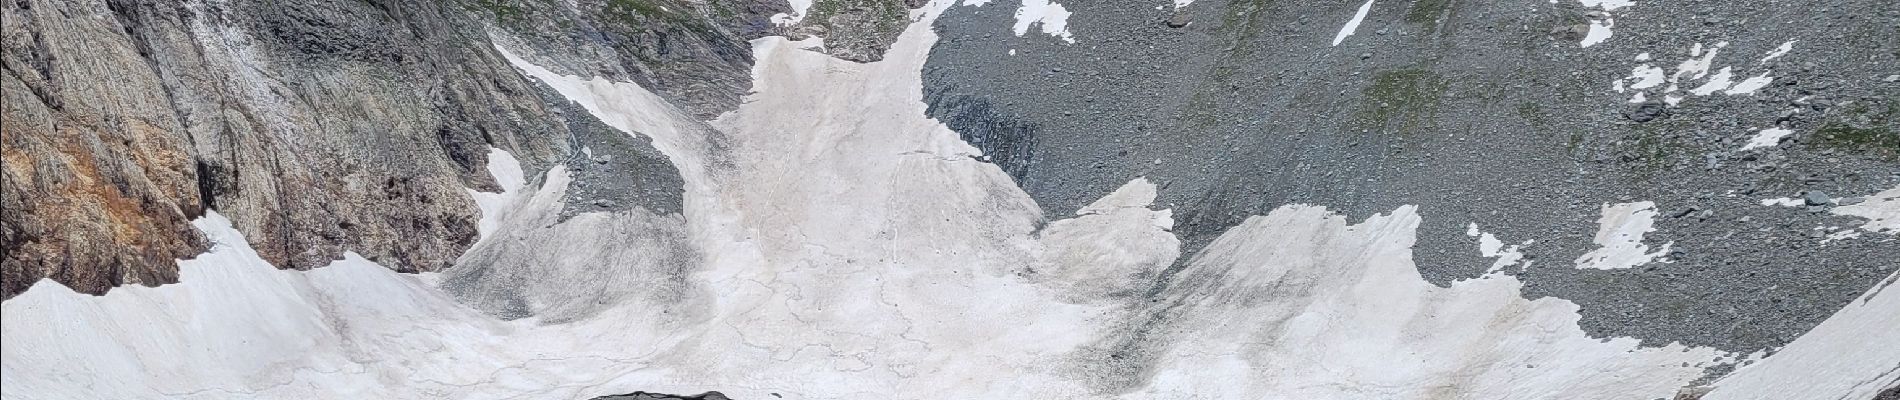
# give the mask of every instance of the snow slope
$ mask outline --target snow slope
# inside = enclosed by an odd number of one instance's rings
[[[481,194],[485,237],[464,262],[486,262],[516,282],[469,275],[403,276],[352,255],[324,269],[279,272],[260,259],[225,219],[213,213],[195,224],[219,245],[182,265],[182,283],[155,288],[126,287],[99,297],[81,296],[47,281],[5,304],[0,380],[8,399],[122,398],[580,398],[639,390],[693,393],[715,389],[741,399],[944,398],[1440,398],[1613,399],[1670,397],[1710,367],[1746,357],[1703,348],[1638,346],[1634,338],[1589,338],[1577,326],[1577,306],[1559,298],[1523,299],[1516,278],[1497,273],[1439,288],[1421,279],[1410,256],[1421,213],[1411,205],[1356,222],[1316,205],[1287,205],[1230,229],[1185,267],[1155,306],[1135,295],[1181,254],[1170,211],[1154,209],[1155,185],[1139,178],[1070,216],[1055,216],[1038,232],[1039,208],[994,165],[975,161],[978,151],[924,113],[919,69],[935,38],[929,23],[948,1],[926,7],[881,62],[859,64],[800,49],[800,43],[772,37],[755,41],[755,91],[738,111],[701,123],[635,84],[556,74],[509,56],[522,69],[620,130],[649,137],[678,166],[687,184],[683,222],[634,213],[589,213],[559,221],[566,170],[546,171],[540,185]],[[1895,293],[1874,291],[1783,352],[1722,382],[1741,394],[1776,385],[1792,371],[1855,378],[1865,365],[1900,365],[1900,353],[1869,352],[1853,365],[1826,362],[1824,354],[1854,345],[1843,338],[1893,334]],[[642,242],[640,231],[675,229],[690,254],[685,268],[646,263],[669,246]],[[499,287],[518,289],[534,315],[506,322],[479,311]],[[616,270],[587,270],[561,262],[570,252],[628,248]],[[1106,368],[1096,354],[1126,344],[1152,355],[1131,368]],[[435,286],[459,279],[477,286],[459,297]],[[1153,322],[1160,333],[1130,336],[1128,327]],[[1896,202],[1881,202],[1863,212],[1890,213]],[[628,235],[587,235],[622,228]],[[665,294],[643,289],[664,281]]]

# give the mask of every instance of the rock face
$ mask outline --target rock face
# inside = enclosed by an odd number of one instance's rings
[[[575,71],[638,81],[704,119],[731,108],[748,84],[749,48],[744,40],[769,31],[766,15],[786,7],[780,2],[694,3],[636,0],[561,2],[437,2],[326,0],[289,2],[19,1],[0,6],[4,19],[4,192],[2,293],[10,298],[44,277],[95,295],[127,282],[152,285],[176,281],[175,259],[201,252],[208,244],[186,224],[209,207],[229,216],[265,258],[281,268],[320,267],[350,250],[401,271],[433,271],[447,266],[476,240],[476,211],[465,190],[497,190],[484,168],[490,147],[508,150],[536,171],[575,156],[597,136],[580,132],[600,123],[567,101],[549,101],[545,87],[523,77],[494,50],[494,42],[532,45],[535,60]],[[647,156],[627,156],[617,168],[674,173],[649,151]],[[627,146],[600,145],[604,153]]]
[[[140,52],[111,21],[60,15],[70,10],[46,9],[77,5],[62,2],[10,2],[4,6],[4,26],[0,32],[1,57],[0,110],[0,185],[0,243],[6,255],[0,261],[0,292],[10,297],[44,276],[95,293],[123,283],[158,284],[177,280],[172,260],[197,253],[205,242],[187,223],[204,210],[199,188],[199,167],[189,149],[190,141],[151,67],[142,62]]]

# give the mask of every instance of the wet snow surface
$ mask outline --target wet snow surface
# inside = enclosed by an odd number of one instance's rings
[[[1660,222],[1678,211],[1646,199],[1602,204],[1575,223],[1597,227],[1578,259],[1536,260],[1525,255],[1548,241],[1493,231],[1489,221],[1437,221],[1464,231],[1421,230],[1440,210],[1408,203],[1352,217],[1325,204],[1288,203],[1238,217],[1187,257],[1175,204],[1161,202],[1164,186],[1148,176],[1116,180],[1107,193],[1052,214],[978,148],[925,112],[923,66],[937,35],[930,27],[949,2],[928,4],[881,62],[858,64],[799,49],[813,45],[774,37],[755,40],[754,92],[739,109],[710,122],[697,121],[636,84],[552,73],[501,49],[517,67],[619,131],[647,138],[678,168],[686,190],[678,215],[634,210],[561,216],[574,181],[566,168],[525,172],[506,151],[491,151],[490,171],[504,191],[469,193],[482,211],[480,243],[446,274],[399,275],[353,254],[314,271],[280,271],[261,260],[229,222],[214,212],[194,224],[217,244],[207,253],[181,262],[182,283],[154,288],[124,287],[94,298],[45,282],[4,304],[3,398],[579,398],[637,391],[692,393],[717,390],[739,399],[974,398],[1669,399],[1685,386],[1713,385],[1705,399],[1865,398],[1900,381],[1900,347],[1869,345],[1900,341],[1900,291],[1884,290],[1900,277],[1892,274],[1800,337],[1773,351],[1746,352],[1590,332],[1580,325],[1582,306],[1563,297],[1527,295],[1524,269],[1637,270],[1669,262],[1675,236]],[[1900,227],[1900,187],[1823,209],[1843,242],[1892,243]],[[1487,272],[1439,286],[1425,278],[1414,255],[1429,234],[1473,242],[1464,252]],[[1028,1],[1016,13],[1019,35],[1032,28],[1065,40],[1070,12],[1054,2]],[[1665,89],[1709,70],[1705,58],[1684,62]],[[1737,200],[1762,210],[1797,212],[1802,200]],[[1639,68],[1631,89],[1658,87],[1661,73]],[[1334,41],[1350,36],[1373,3],[1368,0]],[[1737,371],[1711,383],[1702,378],[1733,366]],[[1584,2],[1605,11],[1631,3]]]

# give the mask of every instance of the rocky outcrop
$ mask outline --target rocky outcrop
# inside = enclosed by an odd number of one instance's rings
[[[487,18],[501,35],[499,43],[538,64],[566,75],[602,77],[614,81],[631,81],[653,90],[673,104],[704,120],[737,107],[741,95],[750,88],[751,51],[748,40],[772,34],[778,29],[769,21],[771,15],[791,10],[785,0],[708,1],[700,0],[580,0],[572,2],[553,1],[467,0],[463,6]]]
[[[320,0],[291,2],[27,0],[0,5],[4,18],[4,170],[0,243],[6,248],[0,292],[10,298],[44,277],[95,295],[125,282],[152,285],[176,281],[175,259],[200,253],[208,244],[186,223],[209,208],[229,216],[265,259],[282,268],[318,268],[349,250],[401,271],[431,271],[447,267],[477,239],[477,210],[465,191],[498,189],[485,169],[489,147],[508,150],[535,172],[577,156],[587,139],[572,130],[593,118],[570,103],[547,101],[545,87],[523,77],[494,49],[495,42],[532,44],[535,59],[583,74],[636,80],[705,119],[735,106],[747,85],[751,59],[745,39],[769,32],[766,15],[785,8],[782,2],[703,3],[636,0],[561,2],[439,2]]]
[[[634,393],[596,397],[594,400],[731,400],[720,392],[709,392],[698,395],[673,395],[656,393],[640,392],[634,392]]]
[[[51,277],[67,285],[94,292],[123,283],[154,284],[175,281],[177,277],[170,260],[194,254],[205,242],[187,223],[204,209],[198,189],[198,170],[189,151],[189,141],[156,76],[114,20],[98,20],[70,13],[77,3],[8,1],[0,28],[0,103],[0,175],[0,242],[6,256],[0,262],[0,292],[10,297],[42,277]]]
[[[917,0],[816,0],[801,21],[785,29],[787,36],[797,39],[816,36],[825,38],[824,52],[838,58],[859,62],[872,62],[880,60],[909,22],[909,10],[922,6],[924,2]]]

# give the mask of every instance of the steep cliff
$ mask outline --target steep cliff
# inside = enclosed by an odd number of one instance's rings
[[[10,298],[44,276],[95,295],[121,283],[160,284],[177,280],[173,260],[198,253],[207,245],[186,223],[209,207],[227,214],[273,265],[301,269],[321,266],[352,250],[400,271],[433,271],[450,265],[477,237],[475,208],[464,190],[498,190],[484,168],[490,147],[508,150],[537,171],[579,155],[589,115],[560,100],[549,101],[545,87],[524,78],[496,52],[490,38],[533,44],[534,58],[559,68],[639,81],[705,119],[734,107],[745,88],[751,60],[746,39],[770,32],[771,2],[708,4],[649,0],[488,2],[334,1],[259,2],[13,1],[4,5],[5,164],[4,269],[0,291]],[[628,173],[672,168],[648,157]]]

